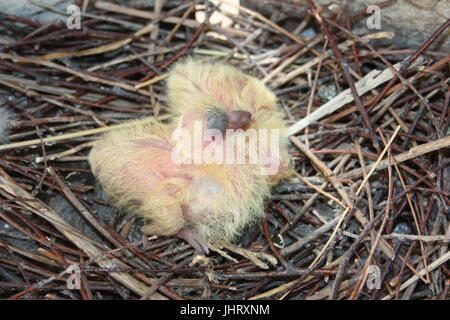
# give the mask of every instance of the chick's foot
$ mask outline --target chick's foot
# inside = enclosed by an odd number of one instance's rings
[[[187,228],[185,228],[178,232],[175,236],[185,241],[190,244],[193,248],[201,254],[208,254],[209,252],[208,244],[206,240],[195,230]]]

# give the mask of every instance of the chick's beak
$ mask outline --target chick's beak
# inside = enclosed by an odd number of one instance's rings
[[[229,115],[228,124],[227,128],[230,129],[243,129],[247,128],[250,124],[251,120],[251,113],[247,111],[242,110],[238,110],[236,111],[232,111]]]

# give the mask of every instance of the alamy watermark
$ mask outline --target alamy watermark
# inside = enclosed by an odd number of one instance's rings
[[[227,129],[224,133],[217,129],[204,129],[202,121],[194,121],[192,131],[182,128],[178,128],[174,130],[171,137],[175,145],[171,154],[171,159],[174,164],[243,164],[260,165],[260,175],[272,175],[279,172],[280,164],[280,134],[278,129],[249,129],[245,130],[239,129]]]
[[[380,268],[376,265],[369,265],[367,271],[367,277],[366,282],[367,288],[371,290],[376,289],[380,289],[381,287],[381,272]]]
[[[375,5],[371,5],[367,7],[366,12],[367,13],[372,15],[368,17],[366,21],[367,28],[371,30],[375,29],[380,31],[381,27],[381,10],[379,6]]]
[[[66,12],[69,16],[66,20],[66,25],[69,30],[81,30],[81,11],[79,6],[75,5],[69,5],[66,10]]]
[[[77,265],[70,265],[65,271],[65,272],[70,274],[71,275],[67,278],[66,285],[69,290],[77,289],[78,291],[81,287],[81,274],[80,267]]]

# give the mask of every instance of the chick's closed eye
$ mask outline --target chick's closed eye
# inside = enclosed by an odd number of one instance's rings
[[[213,106],[208,108],[206,112],[206,116],[207,128],[210,129],[216,129],[222,132],[226,131],[225,130],[228,126],[229,122],[229,118],[225,111],[221,108],[216,106]]]

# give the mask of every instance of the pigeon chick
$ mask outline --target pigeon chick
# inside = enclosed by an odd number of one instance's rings
[[[197,251],[208,253],[209,246],[215,243],[234,241],[250,225],[264,217],[264,202],[270,195],[270,189],[277,182],[291,172],[290,158],[282,142],[284,138],[282,132],[276,135],[278,150],[262,144],[258,148],[258,158],[265,161],[249,161],[254,150],[246,144],[241,152],[245,161],[241,163],[224,161],[239,136],[244,136],[244,142],[252,139],[246,133],[253,129],[274,129],[283,132],[284,126],[273,94],[256,79],[245,75],[236,69],[224,65],[200,64],[192,59],[177,65],[168,80],[168,102],[175,119],[172,124],[161,124],[151,119],[132,122],[126,127],[106,134],[96,142],[89,156],[89,162],[93,172],[106,192],[119,206],[142,216],[146,222],[142,230],[147,234],[174,235],[188,241]],[[205,138],[202,133],[200,142],[196,140],[196,129],[203,133],[212,130],[216,133],[223,133],[222,137],[213,134]],[[211,151],[208,157],[195,158],[198,149]],[[266,168],[276,168],[268,174],[264,173]],[[270,131],[267,141],[276,136]],[[255,137],[258,142],[261,136],[257,133]],[[222,161],[211,161],[211,157],[217,159]],[[184,157],[178,157],[180,150]]]

